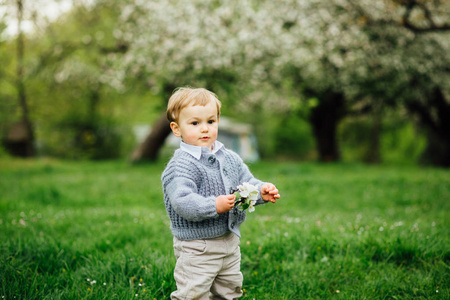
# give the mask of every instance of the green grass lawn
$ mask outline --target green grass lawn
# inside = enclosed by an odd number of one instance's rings
[[[241,251],[245,293],[243,299],[405,299],[420,298],[450,299],[450,233],[450,170],[412,167],[369,166],[354,164],[273,163],[262,162],[250,166],[256,177],[276,184],[282,196],[278,203],[257,207],[242,226]],[[50,160],[1,160],[0,165],[0,299],[168,299],[175,285],[172,275],[175,262],[168,218],[164,208],[160,179],[165,162],[132,166],[123,162],[66,162]]]

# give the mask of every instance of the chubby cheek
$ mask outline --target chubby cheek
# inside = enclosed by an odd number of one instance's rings
[[[216,140],[218,135],[218,129],[216,128],[212,128],[210,131],[210,135],[211,139]]]
[[[194,133],[196,132],[189,131],[187,132],[186,132],[182,135],[185,142],[189,143],[190,144],[195,143],[198,139],[198,134]]]

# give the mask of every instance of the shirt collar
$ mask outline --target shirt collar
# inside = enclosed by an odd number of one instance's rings
[[[209,149],[205,147],[196,146],[184,143],[182,140],[180,143],[180,149],[190,154],[198,160],[200,160],[202,153],[204,147],[208,152],[209,152]],[[220,142],[216,140],[213,145],[213,149],[210,153],[214,154],[220,150],[224,145]]]

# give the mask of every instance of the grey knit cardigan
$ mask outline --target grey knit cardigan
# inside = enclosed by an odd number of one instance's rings
[[[252,175],[247,166],[237,154],[223,147],[213,155],[208,148],[202,146],[202,153],[199,160],[182,149],[177,149],[161,175],[165,206],[171,222],[171,230],[174,236],[181,240],[208,239],[218,237],[230,231],[240,237],[239,227],[246,217],[246,212],[235,208],[226,213],[218,214],[216,210],[215,200],[217,196],[229,194],[239,185],[245,182],[255,185],[259,192],[263,183]],[[265,203],[258,194],[257,205]]]

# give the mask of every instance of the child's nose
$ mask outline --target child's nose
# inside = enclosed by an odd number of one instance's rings
[[[202,124],[201,127],[202,132],[206,132],[208,130],[208,126],[206,124]]]

